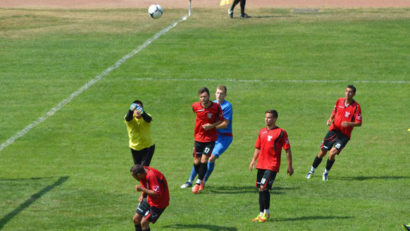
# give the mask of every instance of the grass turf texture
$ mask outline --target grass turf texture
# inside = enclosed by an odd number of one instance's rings
[[[316,13],[294,13],[290,10],[256,9],[248,12],[255,18],[248,20],[228,20],[225,9],[211,10],[194,9],[193,16],[173,29],[67,105],[52,117],[0,152],[0,230],[133,230],[131,219],[136,206],[138,197],[128,171],[132,163],[127,144],[126,130],[122,120],[130,102],[137,98],[141,99],[154,118],[153,135],[156,145],[152,166],[166,174],[171,192],[171,203],[152,230],[398,230],[401,223],[409,222],[410,175],[408,157],[410,105],[409,100],[409,61],[410,11],[406,9],[364,10],[321,10]],[[1,126],[0,143],[4,141],[33,121],[157,32],[186,13],[180,10],[167,10],[160,20],[150,20],[145,10],[32,10],[0,9],[0,96]],[[202,86],[208,86],[213,94],[217,84],[227,84],[228,99],[234,106],[234,142],[225,154],[218,160],[205,192],[198,195],[178,188],[187,179],[192,163],[192,133],[194,116],[189,106],[197,99],[196,90]],[[279,112],[279,125],[288,131],[294,156],[295,176],[286,176],[286,160],[276,179],[271,199],[272,220],[262,225],[250,221],[258,212],[257,193],[253,186],[256,172],[247,170],[258,129],[263,127],[264,110],[275,107]],[[362,128],[356,128],[347,147],[337,159],[326,183],[321,182],[320,175],[326,161],[319,168],[317,174],[308,182],[304,177],[326,131],[325,122],[337,98],[343,96],[345,86],[353,82],[358,88],[356,99],[362,106],[364,121]],[[319,82],[292,82],[288,80],[319,80]],[[405,81],[401,85],[390,81]],[[381,82],[354,82],[362,80]]]

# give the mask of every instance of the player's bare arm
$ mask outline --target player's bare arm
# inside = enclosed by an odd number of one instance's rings
[[[215,128],[217,129],[221,129],[229,127],[228,126],[230,121],[225,119],[224,121],[217,125],[216,126]]]
[[[343,123],[342,121],[342,126],[345,127],[360,127],[361,125],[361,123],[359,122],[352,122],[344,121]]]
[[[290,176],[293,175],[294,171],[292,164],[292,153],[290,148],[285,150],[286,152],[286,154],[288,162],[288,167],[287,172]]]
[[[136,187],[137,192],[138,191],[144,193],[152,197],[159,197],[159,193],[156,192],[152,190],[150,190],[142,186],[138,185]]]
[[[219,121],[212,124],[208,123],[207,123],[202,126],[204,128],[202,129],[209,130],[215,128],[220,124],[223,122],[221,121]]]
[[[251,162],[249,166],[249,170],[252,171],[252,170],[255,166],[255,165],[260,153],[260,149],[256,149],[255,148],[254,155]]]

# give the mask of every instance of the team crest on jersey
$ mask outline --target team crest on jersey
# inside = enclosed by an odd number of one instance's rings
[[[208,119],[211,119],[213,115],[213,113],[208,113]]]
[[[153,189],[153,191],[158,192],[159,192],[159,186],[154,186]]]
[[[348,118],[350,114],[350,112],[345,112],[345,117]]]
[[[268,135],[267,138],[268,141],[271,141],[272,140],[272,136]]]

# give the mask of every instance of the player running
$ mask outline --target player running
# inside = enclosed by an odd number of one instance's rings
[[[259,200],[260,212],[258,216],[251,221],[266,222],[270,217],[269,206],[270,208],[270,191],[276,176],[280,168],[282,147],[285,150],[288,162],[287,174],[292,175],[294,171],[292,165],[292,154],[287,132],[276,125],[278,114],[276,110],[269,110],[265,112],[265,121],[266,127],[260,130],[255,145],[255,149],[253,157],[249,166],[250,172],[254,168],[256,163],[257,174],[256,187],[259,188]]]
[[[232,142],[233,138],[232,131],[232,113],[233,115],[232,105],[225,99],[227,92],[226,86],[221,85],[217,87],[215,95],[217,99],[212,102],[218,103],[221,107],[223,112],[224,121],[216,126],[217,132],[217,139],[213,148],[211,156],[208,161],[206,174],[205,175],[203,184],[205,185],[207,181],[212,173],[215,167],[215,161],[225,152]],[[181,184],[181,188],[191,187],[194,180],[197,175],[197,173],[194,167],[192,167],[191,173],[189,178],[187,182],[182,185]]]
[[[215,145],[215,141],[217,140],[217,132],[216,127],[225,120],[223,116],[222,109],[220,105],[209,100],[209,91],[206,87],[202,87],[204,88],[199,89],[198,94],[200,101],[193,103],[192,107],[193,111],[196,115],[194,131],[194,149],[193,153],[194,157],[194,166],[195,170],[198,174],[198,179],[195,185],[192,189],[192,193],[196,194],[204,189],[204,178],[207,171],[208,160],[211,153]]]
[[[320,151],[312,163],[311,170],[307,173],[306,178],[310,179],[326,154],[330,150],[328,159],[326,165],[326,167],[322,175],[323,182],[328,180],[328,174],[335,161],[335,156],[340,154],[340,153],[350,139],[353,128],[356,127],[361,126],[362,122],[361,106],[353,98],[356,92],[356,88],[352,85],[348,85],[345,91],[345,97],[338,99],[331,114],[329,119],[327,121],[327,125],[330,126],[329,130],[324,139],[321,146]]]
[[[150,231],[149,221],[154,224],[169,204],[169,194],[168,187],[166,179],[163,174],[159,171],[153,168],[136,164],[130,170],[131,175],[137,180],[140,181],[140,185],[136,185],[136,190],[142,194],[139,198],[139,204],[133,219],[136,231]]]

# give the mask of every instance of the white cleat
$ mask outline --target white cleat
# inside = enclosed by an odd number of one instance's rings
[[[180,188],[183,189],[190,187],[192,187],[192,183],[188,181],[187,182],[181,185]]]
[[[310,179],[314,173],[313,171],[309,171],[306,176],[306,179]]]
[[[328,172],[324,172],[322,176],[322,180],[324,181],[327,181],[328,179]]]

